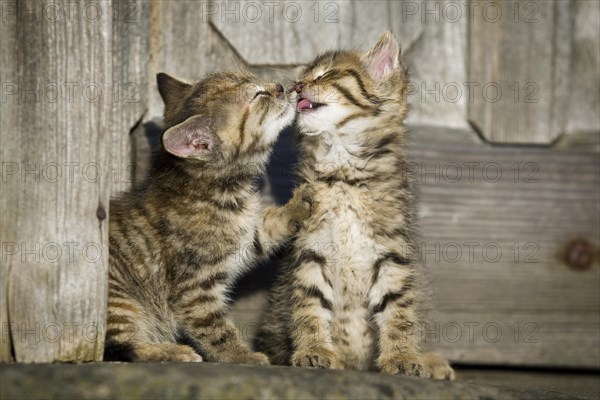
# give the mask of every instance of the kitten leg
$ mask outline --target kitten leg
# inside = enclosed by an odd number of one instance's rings
[[[132,362],[203,362],[202,357],[193,350],[190,346],[173,343],[152,343],[148,342],[140,343],[124,343],[107,342],[104,359],[107,361],[120,361],[125,359]],[[112,357],[115,352],[118,352],[118,356]]]
[[[268,364],[268,359],[264,354],[252,351],[246,343],[242,340],[238,331],[228,316],[227,297],[226,295],[229,281],[225,267],[221,265],[212,269],[212,273],[194,277],[192,281],[188,280],[179,283],[180,294],[174,302],[172,307],[176,310],[178,320],[185,326],[187,333],[198,342],[207,361],[216,362],[246,364]],[[191,286],[199,290],[188,290]]]
[[[113,281],[109,284],[109,299],[107,312],[108,316],[104,357],[104,361],[156,362],[202,362],[202,357],[194,351],[191,347],[175,343],[174,331],[168,322],[154,318],[141,307],[140,303],[132,299],[121,290],[119,284]]]
[[[428,352],[423,354],[423,357],[425,365],[430,374],[432,379],[451,380],[455,380],[455,374],[448,361],[448,360],[439,354],[434,352]]]
[[[299,255],[296,265],[293,269],[293,280],[291,284],[291,326],[290,330],[294,351],[291,358],[291,365],[301,367],[315,367],[322,368],[343,369],[343,365],[336,356],[333,345],[333,339],[329,336],[332,308],[332,301],[333,295],[331,286],[326,279],[322,270],[326,261],[324,257],[311,250],[303,250]]]
[[[262,223],[257,232],[255,239],[255,248],[259,250],[258,255],[268,255],[275,249],[297,232],[301,223],[309,217],[311,212],[311,206],[310,193],[306,185],[297,188],[289,202],[283,206],[271,206],[267,207],[263,215]]]
[[[418,319],[413,305],[416,295],[413,285],[414,279],[408,260],[396,253],[392,253],[380,258],[374,266],[375,276],[369,295],[370,301],[370,308],[373,313],[373,318],[379,329],[379,354],[376,360],[376,365],[382,372],[390,374],[400,374],[427,377],[431,374],[425,367],[423,357],[420,351],[417,330]]]

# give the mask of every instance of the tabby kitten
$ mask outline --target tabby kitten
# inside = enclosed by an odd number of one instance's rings
[[[317,57],[302,73],[294,88],[300,135],[301,157],[299,170],[300,186],[311,188],[312,215],[303,222],[293,245],[291,259],[271,294],[271,307],[256,340],[257,347],[268,355],[272,363],[306,367],[339,368],[365,370],[374,369],[387,373],[453,379],[453,372],[445,359],[433,353],[421,353],[419,346],[417,301],[419,297],[417,262],[414,228],[415,213],[403,148],[405,137],[403,122],[407,112],[407,73],[399,61],[400,49],[395,38],[389,31],[364,55],[350,51],[329,52]]]
[[[297,221],[308,216],[307,206],[297,194],[286,207],[262,207],[255,180],[261,175],[279,132],[294,120],[294,108],[285,97],[283,87],[276,83],[263,83],[248,73],[216,73],[195,84],[181,82],[165,74],[157,74],[158,87],[165,104],[165,126],[158,166],[143,186],[111,203],[108,318],[105,360],[154,361],[203,361],[269,364],[266,355],[252,351],[243,341],[227,314],[227,293],[233,281],[259,258],[290,237],[297,228]]]

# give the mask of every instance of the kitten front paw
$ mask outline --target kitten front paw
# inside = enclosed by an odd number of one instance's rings
[[[401,355],[403,356],[392,357],[378,360],[377,363],[381,372],[383,373],[395,375],[402,375],[424,377],[430,377],[430,373],[425,366],[421,357],[417,355]]]
[[[310,349],[306,350],[301,350],[294,353],[291,360],[292,366],[300,367],[313,368],[336,369],[343,369],[342,365],[338,361],[336,356],[331,351],[324,349]]]
[[[293,197],[287,205],[289,220],[289,231],[296,233],[301,228],[302,222],[309,218],[312,214],[313,207],[312,200],[312,192],[306,187],[295,190]]]
[[[423,354],[424,363],[432,379],[449,380],[455,380],[455,374],[447,359],[436,353],[432,352],[427,353]]]
[[[270,365],[268,357],[264,353],[248,351],[243,354],[238,354],[232,361],[233,363],[242,364]]]
[[[134,348],[135,353],[134,361],[139,362],[203,362],[203,357],[197,354],[190,346],[173,343],[142,343],[140,344],[136,344]]]

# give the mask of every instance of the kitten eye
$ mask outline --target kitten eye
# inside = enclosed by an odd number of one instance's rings
[[[253,98],[253,100],[259,97],[260,96],[265,96],[263,95],[270,96],[270,94],[268,92],[264,91],[258,91]]]
[[[331,74],[332,71],[328,71],[323,73],[322,74],[315,78],[316,83],[317,82],[324,78],[325,77]]]

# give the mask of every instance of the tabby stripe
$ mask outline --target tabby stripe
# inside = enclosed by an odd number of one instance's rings
[[[331,281],[326,277],[325,272],[323,268],[326,263],[326,258],[313,250],[312,249],[302,250],[299,256],[298,265],[305,263],[313,262],[319,265],[321,269],[322,276],[324,280],[329,287],[333,287]]]
[[[313,285],[309,286],[302,285],[298,285],[294,287],[301,291],[306,297],[315,298],[319,299],[322,307],[330,311],[334,308],[331,302],[325,298],[324,293],[320,289]]]
[[[404,296],[405,292],[405,290],[400,290],[402,291],[387,293],[383,298],[381,302],[373,308],[373,314],[376,314],[384,311],[389,303],[392,302],[396,301],[400,299]]]
[[[322,265],[326,263],[326,261],[325,257],[310,249],[306,249],[308,250],[303,250],[301,251],[298,259],[298,263],[300,264],[310,262],[314,262],[320,265]]]
[[[157,225],[152,217],[153,214],[148,210],[144,204],[139,204],[138,210],[146,219],[151,226],[158,232],[163,236],[169,236],[172,232],[172,228],[171,230],[170,223],[164,218],[160,218]]]
[[[262,126],[265,118],[269,110],[269,107],[265,107],[265,109],[261,116],[259,121],[258,126]]]
[[[355,119],[366,117],[370,117],[370,114],[362,112],[358,112],[350,115],[338,123],[336,125],[336,129],[339,129],[351,121]]]
[[[210,198],[205,200],[205,201],[214,206],[220,209],[234,212],[238,212],[244,209],[244,205],[243,202],[238,203],[238,202],[229,201],[225,201],[221,202],[217,200]]]
[[[391,231],[388,235],[390,237],[394,237],[399,236],[403,238],[408,239],[409,238],[409,234],[406,228],[402,227],[397,227]]]
[[[344,74],[348,74],[355,78],[356,81],[358,85],[362,96],[367,100],[372,103],[376,105],[380,103],[374,96],[368,93],[360,75],[356,70],[352,69],[348,69],[341,72]]]
[[[377,259],[375,263],[372,267],[374,271],[372,282],[372,286],[376,283],[379,277],[380,270],[383,264],[384,263],[390,261],[393,263],[403,265],[410,265],[410,260],[396,252],[388,252],[383,256]]]
[[[359,102],[347,89],[343,87],[338,84],[332,84],[332,88],[333,87],[337,90],[349,101],[356,106],[364,110],[373,111],[373,107],[365,105]]]
[[[221,273],[218,273],[212,276],[211,276],[203,281],[199,280],[195,277],[193,279],[189,279],[183,282],[179,282],[176,289],[180,292],[191,292],[202,289],[204,290],[208,290],[215,286],[218,283],[216,282],[221,280],[219,276],[215,280],[215,276]]]
[[[127,252],[125,253],[132,255],[136,263],[131,265],[135,265],[140,266],[144,265],[143,260],[138,257],[134,257],[141,252],[138,252],[139,246],[133,243],[130,238],[129,231],[125,231],[124,225],[120,231],[120,232],[128,247]],[[120,255],[125,258],[129,261],[129,258],[124,255],[125,252],[120,252]]]
[[[129,293],[122,289],[111,287],[108,292],[109,298],[129,299],[130,297]]]
[[[211,295],[201,294],[184,303],[179,305],[178,307],[183,308],[187,308],[195,306],[199,306],[206,303],[212,302],[216,302],[218,300],[215,296]]]
[[[249,116],[249,110],[247,107],[242,117],[242,119],[239,127],[240,139],[239,145],[237,149],[237,153],[239,154],[244,143],[245,139],[245,128],[247,120]]]
[[[377,148],[381,148],[393,143],[398,135],[397,133],[392,133],[380,139],[375,146]]]
[[[251,144],[247,151],[249,153],[266,153],[271,151],[272,150],[272,146],[270,145],[266,145],[261,143],[261,141],[256,141],[252,143]]]
[[[121,249],[116,249],[112,248],[111,251],[110,256],[113,260],[114,264],[116,261],[116,265],[119,265],[123,268],[119,268],[119,273],[122,274],[122,272],[128,272],[131,267],[136,266],[124,253]]]
[[[256,255],[261,256],[264,254],[264,250],[261,243],[260,242],[258,231],[255,231],[253,242],[253,248]]]
[[[210,342],[211,347],[216,347],[221,346],[227,342],[235,337],[235,332],[231,330],[230,330],[224,333],[218,338]]]
[[[371,180],[371,178],[359,178],[349,179],[345,177],[340,177],[333,175],[334,176],[319,177],[316,181],[327,183],[330,187],[337,183],[343,183],[352,186],[363,184],[367,181]]]
[[[208,290],[212,288],[216,285],[225,281],[228,279],[228,274],[225,272],[218,272],[207,279],[203,281],[199,282],[199,286],[204,290]]]
[[[383,156],[393,154],[391,155],[395,155],[393,150],[385,147],[384,148],[380,148],[376,149],[373,151],[366,152],[363,156],[364,157],[372,159],[377,159]]]
[[[232,192],[239,192],[239,191],[243,185],[249,185],[256,177],[254,173],[241,171],[241,172],[236,171],[231,173],[231,174],[224,178],[218,178],[211,182],[212,183],[211,187],[216,187],[222,190],[228,190]]]
[[[124,302],[114,302],[110,301],[108,304],[109,309],[110,308],[115,308],[119,309],[126,310],[136,313],[140,311],[139,310],[138,307],[137,307],[132,304]]]
[[[193,327],[197,329],[200,328],[204,328],[213,325],[218,321],[222,320],[222,318],[226,316],[226,312],[223,310],[217,310],[219,311],[212,312],[208,314],[201,318],[195,318],[193,322]]]
[[[114,336],[124,333],[131,333],[133,332],[129,331],[119,328],[116,327],[112,328],[107,329],[106,333],[106,337],[108,338]]]
[[[142,238],[145,246],[149,253],[153,247],[153,246],[147,235],[147,232],[141,227],[137,225],[134,221],[136,221],[136,218],[131,218],[129,226],[131,227],[137,232],[138,236]]]
[[[108,325],[113,324],[129,324],[132,322],[131,321],[127,316],[110,314],[107,319],[107,323]]]

